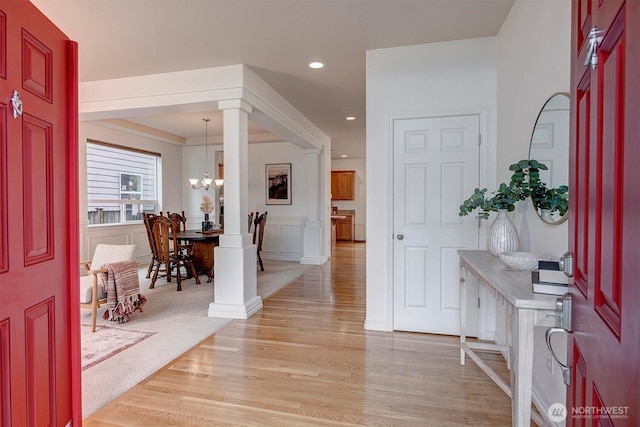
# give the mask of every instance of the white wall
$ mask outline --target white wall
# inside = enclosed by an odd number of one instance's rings
[[[202,188],[193,190],[188,180],[192,178],[202,179],[206,167],[211,178],[216,178],[217,169],[216,154],[217,150],[222,150],[221,145],[217,147],[210,145],[205,149],[204,145],[200,146],[196,145],[187,145],[182,148],[182,177],[180,182],[181,186],[180,190],[182,200],[181,209],[185,210],[185,215],[191,224],[188,228],[196,228],[204,219],[204,214],[199,210],[203,195],[208,195],[211,200],[215,203],[215,199],[218,194],[214,188],[209,188],[207,191]],[[210,214],[210,220],[214,221],[216,213],[215,211]]]
[[[484,150],[488,154],[481,164],[484,168],[481,182],[494,179],[495,169],[492,153],[496,132],[496,53],[495,38],[481,38],[476,39],[367,51],[367,102],[366,201],[367,264],[366,269],[367,297],[365,327],[369,329],[393,330],[391,262],[392,264],[392,211],[390,129],[390,117],[400,115],[434,115],[481,114]]]
[[[528,156],[529,143],[534,124],[540,110],[551,95],[558,92],[570,92],[570,38],[571,4],[570,0],[516,0],[497,38],[498,92],[498,128],[497,172],[499,181],[506,181],[509,177],[508,165]],[[519,205],[513,218],[519,232],[522,250],[560,255],[568,249],[568,223],[549,225],[540,220],[529,203]],[[534,391],[544,406],[565,401],[565,390],[559,370],[556,365],[555,375],[551,375],[546,366],[547,352],[543,336],[545,328],[537,328],[535,338],[534,371]],[[566,342],[554,342],[558,357],[566,357]],[[504,340],[504,328],[497,327],[498,340]],[[496,313],[497,319],[505,319],[499,308]]]
[[[498,131],[497,170],[499,182],[508,181],[509,175],[508,165],[528,157],[529,143],[537,115],[548,98],[556,92],[569,92],[570,64],[570,0],[564,0],[517,0],[514,5],[497,38],[498,56]],[[550,253],[560,255],[567,250],[568,223],[557,226],[546,225],[539,219],[529,203],[518,205],[514,221],[519,228],[522,250]]]
[[[448,114],[463,111],[486,109],[487,131],[482,139],[488,146],[484,185],[489,188],[509,179],[508,165],[528,157],[530,137],[538,112],[552,93],[569,91],[570,0],[517,0],[497,37],[367,51],[367,238],[367,308],[365,328],[387,330],[393,329],[391,261],[391,215],[392,211],[389,138],[390,116],[398,114]],[[568,223],[553,227],[541,221],[528,203],[520,204],[512,217],[519,230],[523,250],[561,254],[567,249]],[[551,376],[546,367],[546,349],[541,339],[544,328],[536,331],[534,379],[536,397],[545,407],[554,402],[564,402],[565,389],[558,374]],[[499,307],[496,311],[497,339],[502,339],[504,328],[504,316]],[[557,352],[562,356],[564,343],[556,343]]]
[[[300,261],[303,254],[303,231],[308,215],[307,193],[306,152],[300,148],[287,142],[280,143],[257,143],[249,145],[249,209],[261,212],[267,211],[268,215],[265,230],[262,255],[264,259],[275,259],[293,261]],[[266,205],[266,188],[265,165],[272,163],[292,163],[291,179],[292,205]]]
[[[366,163],[365,159],[350,159],[332,159],[331,166],[332,171],[351,170],[355,170],[355,200],[351,201],[347,200],[336,200],[332,201],[332,205],[338,207],[339,210],[355,210],[356,214],[355,219],[355,241],[366,241]]]

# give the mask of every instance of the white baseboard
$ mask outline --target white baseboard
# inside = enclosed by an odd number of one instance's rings
[[[384,331],[393,331],[393,328],[388,323],[382,322],[374,322],[367,320],[365,320],[364,328],[365,330]]]

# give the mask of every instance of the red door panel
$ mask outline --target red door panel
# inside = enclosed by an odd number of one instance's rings
[[[640,426],[640,331],[640,311],[637,307],[640,296],[640,192],[637,187],[640,180],[640,39],[640,2],[619,0],[574,0],[572,15],[572,86],[571,209],[570,242],[575,261],[574,284],[571,289],[573,299],[572,332],[568,348],[572,379],[567,395],[568,425]],[[583,66],[589,43],[589,29],[598,28],[597,67],[593,69]]]
[[[27,0],[0,1],[0,139],[0,380],[0,425],[5,426],[65,426],[70,420],[75,425],[81,425],[81,406],[79,356],[78,256],[77,197],[77,55],[75,45]],[[19,91],[23,114],[15,116],[11,98],[14,91]]]
[[[23,117],[22,142],[22,181],[23,185],[24,237],[24,265],[34,264],[54,258],[53,242],[54,234],[52,223],[54,216],[50,214],[53,210],[53,149],[54,143],[52,139],[53,131],[51,124],[25,113]]]
[[[9,112],[8,106],[0,101],[0,212],[7,212],[7,204],[8,192],[7,183],[8,179],[7,152],[6,122]],[[8,240],[8,215],[0,215],[0,275],[8,270],[8,251],[9,247]],[[0,31],[2,31],[2,27],[0,24]],[[0,40],[0,45],[2,44],[2,40]],[[4,16],[0,14],[0,17]]]
[[[27,417],[31,425],[56,425],[55,410],[50,405],[55,403],[55,344],[52,338],[55,332],[54,327],[54,299],[52,298],[25,311],[25,356],[27,379],[26,384],[27,406],[28,410]]]
[[[53,52],[45,45],[27,31],[23,29],[22,34],[22,87],[25,89],[47,101],[52,102],[53,82]]]
[[[596,196],[596,211],[599,216],[596,221],[596,274],[594,286],[594,302],[596,311],[617,337],[620,333],[621,247],[621,230],[623,178],[622,173],[623,169],[622,158],[624,151],[625,138],[623,133],[625,112],[624,99],[624,24],[625,10],[623,7],[615,20],[610,24],[599,47],[598,82],[598,108],[596,122],[595,156],[597,171],[595,184]]]

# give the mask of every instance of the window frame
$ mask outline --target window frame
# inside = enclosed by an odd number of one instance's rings
[[[142,212],[156,212],[159,208],[159,196],[161,181],[161,154],[153,152],[95,140],[87,139],[87,162],[86,175],[87,217],[89,222],[88,227],[122,226],[138,224],[142,222],[142,218],[127,220],[127,213],[132,214],[137,210],[136,215]],[[96,180],[92,177],[98,176],[98,169],[89,166],[89,162],[96,161],[92,158],[97,156],[92,148],[100,149],[102,147],[115,156],[125,157],[130,154],[134,155],[125,161],[135,163],[135,157],[146,156],[146,162],[139,163],[146,167],[153,165],[152,198],[143,198],[149,194],[149,189],[145,189],[145,178],[150,173],[145,174],[131,171],[131,166],[122,168],[113,168],[105,167],[103,172],[113,181],[102,187],[90,184]],[[139,191],[123,190],[122,182],[123,176],[140,177],[134,188]],[[118,212],[118,222],[104,222],[104,212]],[[118,195],[114,198],[110,197],[90,198],[91,194],[102,194],[106,190]],[[109,205],[107,211],[94,205]],[[117,191],[112,188],[114,182],[117,182]],[[128,198],[136,195],[140,198]],[[153,164],[149,157],[154,158]],[[92,207],[97,212],[93,212]]]

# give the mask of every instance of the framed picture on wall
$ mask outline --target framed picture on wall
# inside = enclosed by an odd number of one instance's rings
[[[265,164],[266,200],[266,205],[288,205],[292,204],[291,191],[291,163],[280,163],[276,164]]]

